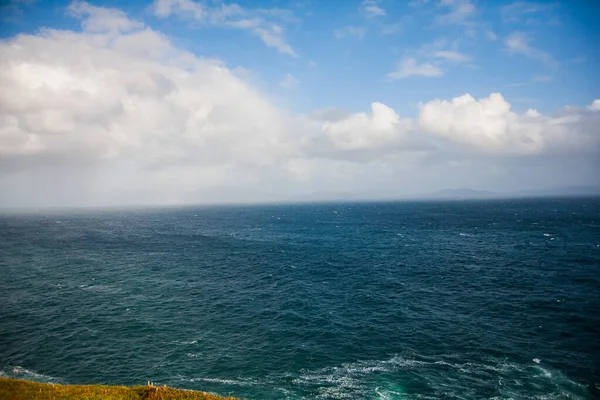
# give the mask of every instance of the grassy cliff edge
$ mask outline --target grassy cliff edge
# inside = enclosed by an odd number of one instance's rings
[[[0,377],[0,400],[116,400],[230,400],[237,400],[232,397],[223,397],[203,392],[155,386],[136,386],[132,387],[120,386],[92,385],[64,385],[34,382],[23,380]]]

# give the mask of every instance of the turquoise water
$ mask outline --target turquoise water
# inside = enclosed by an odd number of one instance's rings
[[[0,216],[0,374],[61,383],[162,384],[254,399],[596,399],[600,392],[600,199],[568,199],[234,207],[194,207],[136,210],[56,212]]]

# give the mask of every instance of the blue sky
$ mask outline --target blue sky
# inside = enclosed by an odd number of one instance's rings
[[[597,70],[600,63],[600,4],[596,1],[506,1],[446,0],[282,1],[162,0],[129,2],[10,0],[0,7],[0,205],[79,205],[141,203],[152,197],[152,203],[209,202],[238,198],[242,201],[267,201],[292,198],[317,199],[313,193],[344,192],[363,198],[401,197],[451,187],[506,191],[574,185],[600,185],[600,81]]]
[[[158,19],[152,12],[152,3],[144,1],[121,2],[117,1],[89,2],[94,5],[120,8],[131,17],[142,21],[167,35],[181,47],[202,56],[222,59],[231,67],[239,66],[248,69],[257,83],[287,103],[292,109],[303,112],[330,107],[359,111],[375,100],[385,103],[408,115],[416,113],[415,103],[435,98],[450,98],[467,92],[478,98],[493,92],[502,92],[515,109],[535,108],[543,112],[550,112],[566,104],[589,104],[600,91],[600,81],[598,77],[600,29],[597,23],[600,12],[600,3],[593,1],[559,2],[555,1],[521,2],[508,1],[472,2],[406,1],[375,1],[370,3],[382,11],[375,14],[367,10],[370,2],[338,1],[327,2],[303,1],[237,1],[239,5],[248,10],[277,9],[286,12],[282,18],[269,18],[284,30],[283,36],[298,56],[294,57],[267,46],[249,31],[199,22],[189,15]],[[2,36],[7,37],[23,32],[31,33],[43,27],[78,29],[79,21],[66,14],[67,1],[21,1],[5,7]],[[431,62],[434,57],[421,53],[428,46],[434,51],[453,51],[468,57],[467,61],[453,62],[436,59],[443,75],[438,77],[416,76],[393,80],[387,76],[404,57],[415,58],[418,63]],[[520,34],[533,50],[547,55],[548,61],[535,54],[514,53],[509,50],[507,39],[514,34]],[[298,82],[292,90],[281,90],[279,83],[290,73]],[[470,4],[473,8],[446,21],[442,18],[458,10],[461,4]],[[213,1],[212,6],[219,7],[220,3]]]

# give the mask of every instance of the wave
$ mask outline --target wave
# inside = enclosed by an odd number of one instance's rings
[[[178,341],[180,340],[173,341],[173,343],[178,344],[184,345],[188,345],[197,344],[198,342],[198,340],[196,338],[195,340],[183,341]]]
[[[571,380],[560,372],[538,364],[535,359],[528,363],[519,363],[501,359],[491,359],[474,362],[458,363],[425,357],[406,358],[398,355],[386,360],[374,360],[360,361],[312,370],[301,370],[297,373],[273,374],[259,379],[243,377],[229,378],[201,377],[182,379],[191,382],[207,382],[228,387],[257,387],[286,392],[286,398],[293,399],[415,399],[430,399],[439,398],[442,393],[445,398],[462,398],[458,394],[471,398],[523,398],[542,399],[567,398],[575,400],[587,398],[585,385]],[[490,386],[495,384],[496,397],[486,397],[481,393],[489,393]],[[471,388],[465,389],[464,381],[473,383]]]
[[[83,285],[79,285],[79,288],[86,291],[92,292],[111,294],[115,294],[121,292],[122,290],[121,288],[117,288],[107,285],[93,285],[81,284]]]
[[[312,370],[301,370],[296,373],[272,374],[261,378],[243,377],[190,377],[178,376],[179,381],[218,385],[222,391],[233,390],[243,394],[244,387],[285,392],[285,399],[379,399],[384,400],[403,399],[410,400],[439,398],[441,394],[448,398],[458,398],[456,394],[460,393],[468,398],[487,398],[491,399],[510,398],[552,399],[567,398],[576,400],[587,398],[585,385],[571,380],[559,371],[548,368],[537,358],[527,363],[520,363],[502,359],[488,359],[475,362],[457,363],[441,359],[436,360],[429,357],[419,357],[409,358],[397,355],[389,359],[360,361]],[[60,382],[60,379],[33,371],[20,366],[11,366],[0,370],[0,376],[43,382]],[[492,397],[483,397],[481,393],[488,392],[493,381],[496,394]],[[480,388],[475,384],[467,390],[464,386],[464,381],[481,383]]]
[[[29,370],[21,366],[9,366],[5,368],[0,370],[0,376],[8,378],[24,379],[27,380],[41,382],[58,382],[62,381],[58,378],[46,375]]]
[[[224,385],[229,386],[251,386],[264,385],[265,382],[258,380],[250,378],[238,378],[234,379],[220,378],[200,377],[194,378],[185,378],[180,376],[178,380],[189,382],[200,382],[215,383]]]

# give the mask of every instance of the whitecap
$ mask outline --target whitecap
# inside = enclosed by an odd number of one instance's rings
[[[80,288],[87,291],[101,293],[114,294],[119,292],[123,289],[105,285],[81,285]]]
[[[375,392],[378,396],[378,398],[384,400],[393,399],[402,394],[400,393],[399,393],[391,391],[380,390],[380,388],[376,386],[375,391]]]
[[[245,386],[255,386],[260,384],[260,382],[250,378],[241,378],[233,379],[219,378],[197,377],[199,378],[184,379],[190,382],[202,382],[217,383],[226,385]]]
[[[361,399],[366,398],[392,399],[397,398],[416,399],[435,398],[422,394],[414,394],[404,393],[404,389],[395,382],[379,382],[378,387],[370,386],[374,379],[379,380],[379,376],[400,371],[416,371],[427,376],[430,369],[437,369],[438,374],[444,368],[448,374],[455,374],[450,369],[471,375],[480,379],[492,379],[502,382],[496,386],[502,395],[496,398],[512,398],[519,397],[523,391],[521,379],[515,381],[514,376],[521,376],[535,384],[546,386],[552,383],[557,385],[553,390],[531,398],[564,398],[565,390],[573,394],[575,400],[581,398],[576,395],[584,390],[582,385],[570,380],[559,371],[542,368],[538,365],[516,363],[508,360],[491,358],[477,362],[454,363],[441,357],[436,359],[425,357],[406,358],[398,355],[391,358],[382,360],[365,360],[312,370],[301,370],[297,376],[295,373],[271,374],[260,379],[233,377],[211,377],[179,378],[192,382],[201,382],[219,384],[230,386],[252,386],[259,385],[267,387],[277,386],[283,380],[291,385],[285,398]],[[432,389],[444,390],[445,382],[437,382]],[[296,396],[300,394],[311,393],[310,397]],[[537,364],[542,361],[534,357],[533,361]]]
[[[57,381],[58,379],[54,377],[38,373],[27,369],[21,366],[15,366],[11,368],[10,367],[6,370],[0,371],[0,376],[36,381],[49,382]]]
[[[553,376],[553,374],[548,370],[541,367],[535,366],[534,368],[542,373],[538,375],[537,376],[537,377],[550,378],[554,377]]]

